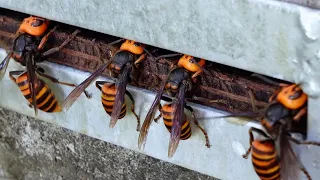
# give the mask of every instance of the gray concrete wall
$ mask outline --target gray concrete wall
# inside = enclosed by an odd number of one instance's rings
[[[147,179],[151,180],[155,179],[174,180],[215,180],[213,178],[157,159],[98,140],[36,119],[7,110],[0,108],[0,180],[12,179],[35,180],[60,180],[79,179],[84,180],[91,179],[134,180]]]

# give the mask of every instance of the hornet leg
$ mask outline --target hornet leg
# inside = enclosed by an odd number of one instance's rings
[[[43,56],[47,56],[51,54],[59,51],[60,50],[72,40],[80,31],[81,30],[77,30],[73,32],[60,46],[50,49],[42,54]]]
[[[306,176],[308,180],[312,180],[311,176],[310,175],[304,166],[301,162],[299,158],[297,157],[292,148],[290,144],[288,147],[291,153],[296,160],[296,161],[298,164],[300,169]]]
[[[257,112],[257,105],[256,104],[254,95],[251,89],[248,90],[248,91],[251,101],[252,108],[253,112]]]
[[[129,97],[132,103],[131,110],[132,112],[135,116],[137,120],[137,126],[136,130],[139,131],[140,131],[140,120],[139,116],[135,113],[135,109],[134,108],[135,102],[133,98],[133,97],[130,92],[126,90],[126,93]]]
[[[198,76],[203,72],[201,68],[199,68],[199,70],[195,72],[192,76],[192,80],[195,84],[196,82],[196,77]]]
[[[19,75],[25,72],[26,71],[10,71],[9,74],[10,79],[15,83],[16,83],[16,78],[13,76],[18,75]]]
[[[282,90],[279,89],[275,91],[270,97],[268,101],[271,102],[275,99],[277,94]]]
[[[146,54],[142,54],[134,63],[135,66],[138,67],[138,64],[146,58]]]
[[[106,81],[96,81],[96,86],[101,92],[102,90],[101,84],[102,86],[107,83],[108,88],[109,87],[115,83],[109,83]]]
[[[245,154],[243,154],[243,158],[247,159],[249,154],[250,154],[252,146],[253,140],[254,142],[254,137],[253,132],[255,132],[265,137],[268,137],[266,133],[259,129],[252,127],[249,129],[249,134],[250,138],[249,142],[250,146]]]
[[[210,143],[207,132],[200,126],[196,118],[193,110],[192,107],[191,107],[187,105],[185,107],[191,112],[194,120],[194,122],[197,126],[203,133],[205,137],[206,141],[206,145],[209,149],[211,145],[210,144]]]
[[[56,32],[57,26],[56,26],[52,29],[42,38],[40,43],[38,47],[39,50],[43,49],[44,45],[45,45],[49,38],[49,36],[51,36],[54,32],[55,30]]]
[[[300,141],[296,139],[289,135],[288,134],[288,138],[293,142],[299,145],[311,145],[320,146],[320,142],[312,141]]]
[[[299,121],[303,115],[305,115],[307,112],[307,107],[305,107],[299,111],[293,118],[294,121]]]
[[[112,42],[108,44],[107,45],[107,46],[111,46],[116,44],[124,40],[125,39],[119,39],[117,40]]]
[[[162,107],[160,103],[159,104],[159,111],[160,113],[158,117],[153,120],[157,123],[159,122],[157,121],[161,118],[162,114]]]
[[[46,78],[55,83],[56,83],[72,87],[76,87],[77,85],[65,82],[62,82],[57,79],[53,77],[38,71],[39,75],[40,75]],[[86,91],[84,91],[85,94],[88,99],[89,99],[91,98],[91,94]]]
[[[161,59],[173,57],[177,56],[181,56],[183,54],[179,53],[175,53],[173,54],[162,55],[155,58],[157,59]]]

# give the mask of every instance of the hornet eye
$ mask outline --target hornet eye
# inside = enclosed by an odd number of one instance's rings
[[[43,22],[42,20],[37,20],[39,19],[36,20],[30,24],[32,25],[30,26],[36,27],[40,26],[44,23]]]
[[[289,96],[289,98],[293,100],[296,99],[297,99],[302,95],[303,91],[301,90],[297,90],[299,91],[294,92],[294,94]]]
[[[200,61],[200,58],[194,58],[195,61],[198,62]]]

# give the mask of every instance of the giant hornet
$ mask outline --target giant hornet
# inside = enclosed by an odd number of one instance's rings
[[[39,109],[45,112],[60,112],[64,108],[59,105],[53,93],[45,82],[38,77],[40,76],[47,78],[53,82],[74,87],[76,85],[59,81],[55,78],[45,74],[43,69],[37,66],[37,62],[42,62],[44,57],[58,51],[73,39],[79,31],[77,30],[73,33],[58,47],[53,48],[43,52],[43,48],[51,34],[56,30],[57,26],[56,26],[46,34],[44,33],[48,30],[49,21],[43,18],[32,16],[24,19],[16,33],[16,37],[11,50],[6,57],[0,64],[0,78],[2,78],[6,71],[10,58],[12,58],[23,66],[26,66],[26,70],[18,71],[10,71],[9,76],[12,81],[17,84],[25,98],[30,102],[29,107],[33,106],[36,116]],[[64,104],[73,98],[66,98]],[[85,92],[87,97],[90,96]],[[16,78],[13,76],[19,76]]]
[[[126,93],[132,102],[131,110],[135,116],[137,120],[137,132],[140,128],[140,121],[139,116],[135,113],[134,108],[134,100],[130,92],[125,89],[129,81],[135,81],[134,77],[130,74],[132,73],[134,67],[138,65],[141,61],[145,59],[147,53],[151,55],[141,44],[131,40],[125,40],[120,47],[121,48],[111,51],[110,50],[111,60],[104,64],[89,77],[79,85],[80,89],[75,89],[71,94],[75,97],[79,96],[84,89],[86,88],[101,75],[102,72],[107,68],[117,76],[117,79],[113,79],[114,83],[109,83],[106,81],[96,81],[96,87],[102,92],[101,99],[102,105],[107,114],[111,115],[110,126],[112,129],[115,125],[118,119],[122,119],[126,113],[126,108],[125,95]],[[107,45],[110,46],[120,42],[124,39],[120,39]]]
[[[293,177],[297,177],[297,168],[300,168],[309,180],[311,180],[311,177],[294,152],[291,146],[290,141],[291,141],[297,144],[304,144],[320,146],[320,142],[309,141],[305,141],[306,137],[307,103],[308,97],[297,84],[290,84],[278,83],[263,76],[256,74],[253,75],[256,76],[270,84],[276,85],[280,87],[279,90],[275,91],[269,99],[269,103],[267,107],[255,115],[251,114],[248,116],[257,117],[266,132],[256,128],[252,127],[249,130],[250,142],[250,146],[246,153],[242,156],[247,159],[250,152],[252,151],[252,163],[257,174],[262,180],[269,179],[271,180],[276,179],[292,179]],[[304,140],[302,141],[292,136],[293,133],[297,133],[301,134]],[[253,131],[263,137],[263,139],[254,139]],[[238,115],[229,115],[223,117],[234,117]],[[253,106],[256,106],[252,100]],[[250,92],[252,97],[253,97],[252,92]]]
[[[180,139],[184,140],[188,139],[191,135],[191,130],[190,123],[188,118],[184,112],[184,108],[185,108],[191,111],[194,121],[197,126],[204,134],[206,141],[206,145],[209,149],[210,145],[209,140],[206,131],[199,125],[192,108],[186,104],[185,97],[185,93],[191,89],[192,85],[191,80],[195,81],[197,76],[201,74],[203,70],[203,66],[205,65],[205,60],[196,58],[188,55],[183,55],[178,62],[178,67],[173,67],[169,74],[167,78],[163,83],[155,98],[151,107],[148,112],[140,132],[138,142],[139,149],[143,148],[146,142],[148,131],[155,114],[158,107],[160,111],[160,116],[154,120],[156,121],[162,116],[164,120],[164,123],[167,129],[171,133],[168,152],[168,156],[171,157],[173,156],[178,146]],[[163,95],[164,90],[168,91],[170,95],[173,102],[170,104],[165,104],[162,108],[159,101],[162,99],[169,102],[168,98]]]

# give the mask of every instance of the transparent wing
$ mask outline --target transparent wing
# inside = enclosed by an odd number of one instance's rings
[[[2,62],[1,61],[0,68],[0,80],[2,79],[5,74],[6,71],[11,57],[13,53],[11,52],[10,51]]]
[[[281,169],[280,170],[281,178],[283,179],[298,180],[300,179],[299,172],[300,174],[299,161],[293,151],[290,143],[288,138],[287,137],[284,133],[281,133],[279,140],[280,140],[279,145],[278,145],[280,150],[277,152],[280,152],[280,165]]]
[[[105,64],[98,69],[85,80],[72,91],[64,101],[62,104],[63,109],[68,110],[72,105],[85,90],[88,86],[92,84],[102,73],[109,65],[111,62],[110,60],[109,62]]]
[[[27,74],[29,85],[30,92],[32,97],[32,105],[34,109],[36,117],[38,112],[38,111],[36,99],[36,88],[35,88],[37,77],[35,71],[36,73],[34,61],[33,59],[33,55],[32,52],[27,52],[26,55],[26,62]]]
[[[167,80],[166,78],[162,83],[159,91],[153,102],[153,103],[147,114],[143,124],[141,128],[138,140],[138,145],[139,149],[143,149],[145,145],[147,139],[148,131],[152,121],[153,120],[162,96]]]
[[[181,84],[180,86],[178,95],[177,100],[173,107],[174,107],[175,111],[173,116],[174,116],[172,124],[170,140],[169,145],[168,153],[168,157],[171,158],[174,154],[179,144],[181,133],[181,126],[183,121],[184,115],[185,97],[186,86],[185,84]]]
[[[112,128],[114,127],[119,117],[121,112],[122,106],[125,100],[125,95],[126,87],[128,83],[129,73],[130,73],[132,68],[131,65],[127,65],[124,69],[120,77],[119,78],[116,83],[116,90],[115,101],[111,115],[110,123],[109,127]]]

